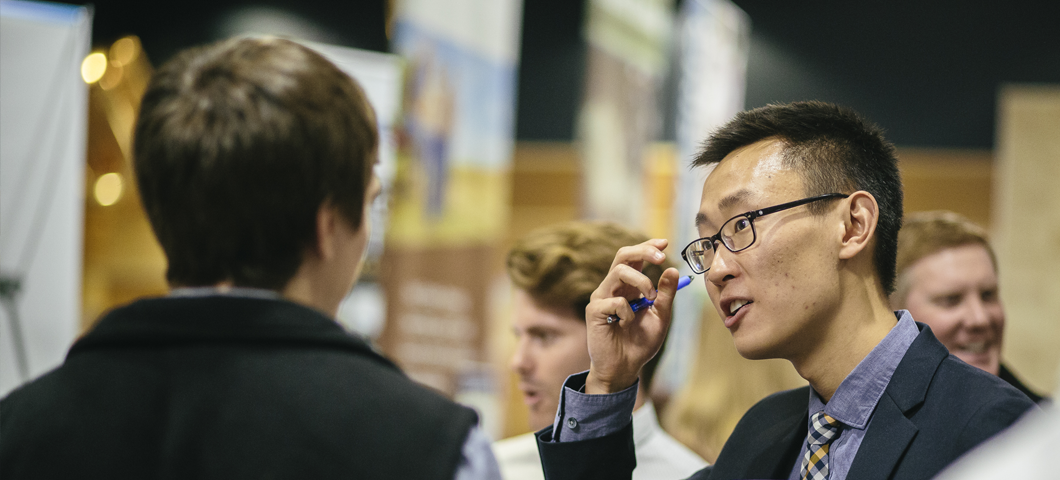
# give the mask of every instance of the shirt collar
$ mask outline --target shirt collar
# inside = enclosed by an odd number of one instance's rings
[[[225,296],[243,298],[270,299],[274,300],[283,298],[278,292],[271,290],[255,288],[239,287],[222,287],[209,286],[205,287],[181,287],[172,289],[169,293],[168,297],[181,298],[190,298],[220,295]]]
[[[899,363],[920,332],[911,316],[907,310],[899,310],[894,313],[898,319],[897,323],[884,338],[851,372],[842,382],[829,402],[825,404],[819,395],[811,387],[810,392],[809,410],[810,416],[821,410],[850,428],[861,429],[866,428],[877,405]]]

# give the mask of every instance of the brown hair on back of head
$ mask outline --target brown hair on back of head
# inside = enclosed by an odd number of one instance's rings
[[[205,286],[227,281],[237,286],[282,290],[303,262],[303,255],[316,239],[316,214],[322,205],[334,206],[354,230],[361,226],[366,189],[374,166],[378,141],[374,113],[357,83],[319,54],[292,41],[275,38],[236,38],[184,51],[155,71],[144,95],[134,137],[134,166],[145,210],[168,261],[167,279],[173,286]]]

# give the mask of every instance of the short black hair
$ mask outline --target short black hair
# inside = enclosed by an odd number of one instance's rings
[[[719,163],[733,151],[765,139],[776,138],[784,144],[784,165],[798,171],[803,180],[807,196],[836,192],[846,193],[863,189],[876,199],[880,209],[873,259],[884,293],[889,295],[894,291],[898,232],[902,224],[903,206],[903,191],[894,146],[884,138],[882,129],[864,118],[850,108],[818,101],[807,101],[787,104],[774,104],[739,113],[729,122],[709,136],[693,163],[693,167]],[[825,211],[826,203],[810,203],[811,214]]]
[[[184,51],[158,69],[147,86],[135,128],[134,167],[145,210],[168,260],[167,279],[171,285],[202,286],[228,281],[237,286],[282,290],[302,264],[305,253],[316,239],[316,214],[323,204],[333,205],[354,230],[361,226],[366,189],[374,166],[378,141],[374,114],[358,84],[319,54],[292,41],[276,38],[238,38]]]

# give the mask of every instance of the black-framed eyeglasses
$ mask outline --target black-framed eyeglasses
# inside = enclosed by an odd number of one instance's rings
[[[829,193],[798,200],[740,214],[728,219],[722,226],[718,233],[712,236],[700,238],[687,245],[681,252],[682,257],[696,274],[707,273],[713,260],[717,243],[721,242],[728,250],[734,253],[744,250],[753,245],[757,238],[754,222],[756,218],[810,203],[822,200],[848,197],[848,194],[838,193]]]

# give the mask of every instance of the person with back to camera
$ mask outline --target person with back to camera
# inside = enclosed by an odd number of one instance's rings
[[[951,353],[967,363],[999,377],[1022,392],[1036,403],[1049,400],[1026,387],[1001,361],[1001,349],[1005,323],[1005,312],[1000,298],[996,257],[984,229],[957,213],[945,211],[933,211],[910,214],[899,233],[897,257],[897,287],[891,298],[892,308],[906,309],[918,320],[931,327],[936,336]]]
[[[507,271],[514,288],[513,330],[518,341],[509,367],[519,376],[519,386],[529,410],[529,422],[532,429],[538,430],[552,423],[563,382],[569,375],[588,369],[590,360],[586,347],[585,308],[593,291],[605,277],[617,252],[621,247],[646,241],[649,237],[631,231],[615,223],[575,221],[538,229],[520,239],[507,254]],[[633,413],[637,462],[632,478],[645,480],[688,476],[707,464],[701,458],[662,430],[658,423],[654,406],[648,395],[661,353],[661,346],[660,353],[642,367]],[[505,480],[528,480],[544,478],[535,438],[531,432],[494,443],[493,448]],[[665,260],[662,266],[646,264],[643,273],[656,283],[665,268],[673,265]]]
[[[696,225],[702,237],[681,250],[693,271],[704,274],[706,288],[740,354],[748,359],[785,358],[810,385],[767,397],[751,408],[739,422],[714,464],[691,477],[707,479],[929,479],[962,454],[1013,423],[1034,404],[1026,396],[1003,381],[952,356],[925,325],[916,323],[908,311],[892,311],[887,303],[895,281],[895,251],[902,214],[902,190],[894,150],[879,130],[849,109],[820,102],[800,102],[745,111],[710,136],[693,165],[714,167],[706,179]],[[667,269],[656,286],[638,270],[645,264],[663,262],[668,241],[656,239],[619,250],[611,269],[585,309],[591,369],[566,380],[554,425],[537,433],[546,478],[629,478],[635,463],[629,401],[635,396],[638,369],[656,353],[665,336],[678,280],[677,270]],[[634,314],[628,303],[642,296],[655,300],[652,307]]]
[[[11,393],[0,404],[0,478],[81,478],[497,478],[500,474],[474,412],[412,382],[362,340],[346,333],[332,317],[357,278],[369,235],[369,206],[381,189],[373,170],[379,146],[374,114],[358,84],[320,55],[296,43],[274,38],[242,38],[184,51],[156,71],[144,95],[135,131],[134,168],[147,215],[169,262],[166,277],[172,289],[167,297],[141,300],[109,312],[73,346],[62,366]]]

